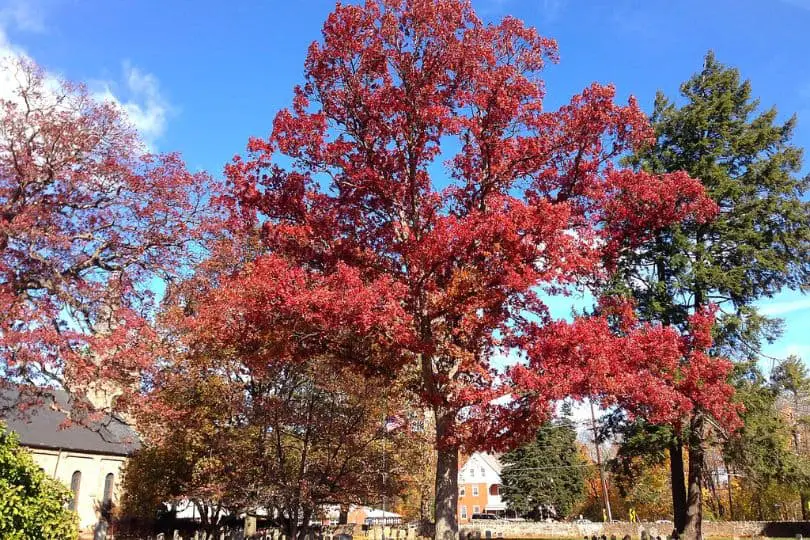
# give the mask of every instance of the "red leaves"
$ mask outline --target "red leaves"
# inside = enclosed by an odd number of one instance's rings
[[[212,186],[204,174],[191,174],[177,155],[144,155],[136,134],[112,105],[95,102],[83,87],[66,83],[52,86],[38,67],[26,61],[2,67],[15,72],[19,99],[2,102],[0,149],[0,309],[0,355],[5,379],[18,383],[64,383],[74,389],[99,376],[111,374],[128,376],[133,368],[153,361],[149,354],[136,343],[145,336],[136,336],[136,329],[147,329],[144,318],[153,307],[150,289],[156,280],[177,275],[193,261],[193,243],[203,236],[202,222],[207,216],[201,199]],[[113,353],[127,351],[127,359],[112,360]]]
[[[699,399],[682,385],[681,361],[692,351],[675,330],[637,324],[620,305],[609,315],[570,322],[552,321],[538,293],[578,284],[598,285],[609,276],[614,259],[659,229],[680,220],[706,220],[716,211],[697,181],[684,174],[659,176],[618,167],[619,157],[654,136],[635,100],[619,106],[612,86],[591,85],[558,111],[545,112],[541,104],[545,89],[539,75],[545,61],[556,59],[556,44],[511,17],[494,26],[481,23],[467,2],[444,0],[368,0],[364,6],[338,6],[324,25],[322,42],[309,47],[305,83],[296,89],[292,109],[279,112],[267,141],[251,140],[248,158],[235,160],[226,172],[234,189],[232,221],[246,231],[261,225],[263,249],[284,261],[258,263],[227,287],[227,295],[211,305],[247,306],[265,322],[242,330],[249,336],[280,333],[284,338],[260,338],[285,345],[291,343],[286,324],[305,325],[328,348],[350,334],[368,346],[380,338],[386,353],[371,361],[413,381],[426,404],[457,419],[440,444],[504,446],[530,429],[548,412],[549,399],[596,394],[660,420],[672,420]],[[490,358],[501,349],[522,352],[530,361],[504,377],[491,368]],[[213,323],[234,344],[240,339],[233,326]],[[712,386],[719,384],[716,376],[703,370],[695,379]],[[448,156],[448,175],[442,178],[436,160]],[[363,365],[362,355],[345,354],[343,359]],[[342,304],[349,293],[357,303]],[[212,308],[212,316],[228,312]]]
[[[731,402],[733,387],[726,381],[732,366],[728,360],[709,356],[706,351],[712,345],[711,330],[714,320],[714,310],[707,310],[693,316],[688,333],[680,334],[674,328],[635,321],[628,304],[616,305],[609,301],[610,307],[597,316],[576,318],[572,323],[560,321],[534,329],[525,338],[528,366],[516,366],[509,374],[515,387],[544,399],[599,397],[607,405],[616,404],[652,423],[680,424],[695,407],[708,412],[730,430],[740,425],[736,405]]]
[[[193,349],[219,350],[224,356],[234,358],[255,370],[291,363],[302,363],[319,356],[335,361],[362,366],[370,371],[393,368],[405,358],[395,359],[402,345],[408,343],[409,317],[399,306],[401,288],[386,277],[370,284],[361,280],[356,270],[342,265],[332,274],[324,276],[291,265],[280,257],[269,255],[260,257],[237,275],[222,280],[214,291],[200,300],[196,316],[183,323],[191,330],[189,346]]]
[[[655,231],[663,228],[672,223],[688,220],[704,222],[712,218],[718,210],[716,204],[705,195],[701,183],[683,172],[661,175],[654,175],[642,171],[610,170],[606,178],[604,210],[601,218],[604,224],[603,234],[607,240],[606,251],[611,258],[616,256],[621,249],[633,249]]]

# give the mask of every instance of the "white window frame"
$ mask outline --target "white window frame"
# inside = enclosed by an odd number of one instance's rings
[[[461,497],[465,496],[465,486],[461,486],[459,490],[459,497]]]
[[[473,486],[472,489],[472,496],[478,496],[479,494],[479,490],[478,486]]]
[[[461,519],[467,519],[467,507],[466,505],[462,505],[461,508]]]
[[[480,507],[478,506],[473,506],[473,515],[481,513],[480,511]]]

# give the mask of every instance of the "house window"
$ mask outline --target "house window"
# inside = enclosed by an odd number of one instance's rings
[[[478,486],[473,486],[472,490],[472,494],[473,496],[477,496],[479,495],[479,491]]]
[[[475,471],[474,467],[471,467],[470,470],[470,477],[474,477],[475,475]]]
[[[485,472],[485,468],[481,467],[480,472],[482,477],[484,477],[486,473]]]
[[[499,491],[500,486],[498,484],[494,484],[490,487],[489,491],[490,495],[496,496],[500,495],[500,489]]]
[[[473,514],[478,514],[480,511],[480,507],[478,506],[474,506],[473,509]]]
[[[459,496],[462,497],[465,495],[465,487],[462,486],[459,490]]]
[[[73,496],[69,503],[68,508],[72,511],[77,511],[81,480],[81,472],[77,470],[72,474],[70,488]]]
[[[462,505],[461,508],[461,519],[467,519],[467,509],[466,505]]]
[[[106,475],[104,484],[102,504],[105,506],[108,506],[112,504],[113,493],[114,483],[114,474],[110,473]]]

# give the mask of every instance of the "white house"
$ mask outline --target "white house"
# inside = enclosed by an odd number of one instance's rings
[[[496,456],[481,452],[477,452],[462,460],[458,475],[459,494],[458,519],[461,524],[469,522],[473,514],[488,513],[502,515],[506,514],[506,506],[500,496],[501,476],[501,464]]]

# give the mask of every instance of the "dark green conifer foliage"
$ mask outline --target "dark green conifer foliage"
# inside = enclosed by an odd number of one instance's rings
[[[704,224],[689,223],[669,228],[638,251],[627,255],[625,276],[630,278],[624,284],[637,300],[644,318],[682,325],[695,306],[712,302],[720,306],[717,340],[718,352],[736,358],[756,356],[763,341],[778,336],[778,323],[757,313],[754,302],[783,290],[807,288],[810,271],[810,206],[806,199],[810,177],[799,177],[803,151],[791,144],[796,116],[780,124],[776,108],[759,111],[759,100],[752,98],[750,81],[741,81],[738,70],[720,64],[711,52],[706,56],[703,70],[680,87],[684,102],[680,107],[659,92],[651,119],[656,131],[657,144],[629,160],[634,166],[657,172],[684,170],[701,181],[721,211],[714,221]]]
[[[509,452],[500,458],[503,464],[501,494],[509,509],[515,511],[520,515],[538,519],[545,516],[546,508],[553,507],[558,517],[566,517],[583,492],[585,462],[579,452],[576,442],[576,432],[571,423],[564,420],[546,425],[539,430],[534,440],[523,446]]]
[[[701,181],[720,209],[716,220],[704,224],[684,223],[661,232],[639,249],[628,252],[622,262],[623,278],[615,288],[635,298],[641,318],[684,327],[691,312],[713,302],[720,308],[715,329],[716,344],[713,353],[742,361],[757,359],[763,343],[777,338],[781,331],[781,321],[759,314],[754,302],[774,295],[784,289],[806,290],[810,273],[810,206],[806,199],[810,177],[801,177],[802,150],[791,144],[796,122],[795,116],[781,122],[775,107],[762,111],[758,100],[752,97],[750,82],[741,80],[738,70],[722,65],[709,51],[702,70],[680,86],[681,99],[675,102],[658,93],[651,119],[656,131],[657,143],[627,160],[635,167],[659,173],[683,170]],[[695,457],[702,455],[705,422],[693,423],[701,433],[674,433],[670,445],[676,526],[682,530],[686,519],[684,485],[676,476],[682,465],[681,444],[696,452]]]

